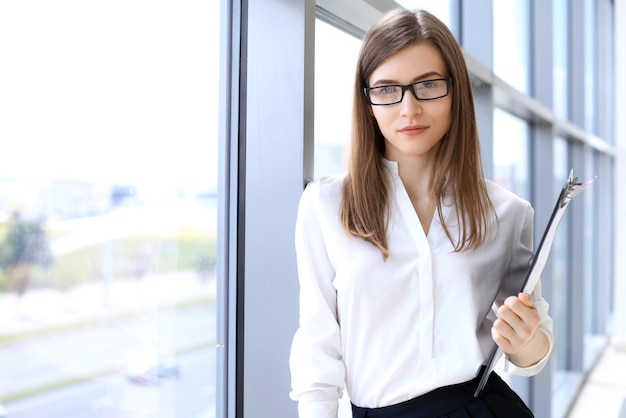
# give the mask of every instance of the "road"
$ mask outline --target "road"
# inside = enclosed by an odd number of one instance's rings
[[[116,374],[91,380],[83,383],[60,389],[7,405],[8,418],[144,418],[152,417],[165,418],[215,418],[215,349],[206,349],[180,356],[178,360],[180,374],[177,379],[168,379],[155,386],[142,386],[132,383],[122,375]]]
[[[10,418],[27,417],[45,418],[50,417],[200,417],[204,408],[213,408],[215,392],[215,305],[208,304],[184,309],[160,311],[123,319],[115,319],[103,324],[71,329],[50,335],[33,338],[0,348],[0,396],[33,390],[39,394],[8,405]],[[143,387],[130,384],[124,374],[145,360],[175,358],[181,373],[179,379],[165,382],[157,387]],[[87,382],[66,386],[67,382],[86,376]],[[65,386],[47,393],[40,393],[43,388]]]

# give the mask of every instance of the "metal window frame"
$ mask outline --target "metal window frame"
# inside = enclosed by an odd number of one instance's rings
[[[238,418],[246,416],[295,416],[297,404],[289,399],[290,375],[287,361],[293,334],[297,326],[298,287],[293,240],[296,213],[305,178],[312,176],[313,122],[313,69],[315,4],[313,0],[284,1],[276,0],[222,0],[222,37],[220,99],[219,183],[218,278],[217,416],[221,418]],[[280,80],[282,88],[276,90],[276,80]]]

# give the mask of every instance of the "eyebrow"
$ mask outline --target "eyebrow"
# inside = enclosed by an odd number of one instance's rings
[[[414,78],[410,84],[436,76],[436,78],[443,78],[443,75],[436,71],[430,71]],[[397,80],[385,79],[380,79],[372,83],[371,86],[388,85],[392,85],[401,84]]]

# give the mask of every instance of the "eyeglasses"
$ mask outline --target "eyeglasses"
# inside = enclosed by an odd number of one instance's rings
[[[364,88],[364,92],[372,105],[391,105],[399,103],[402,101],[406,90],[410,90],[416,100],[432,100],[444,97],[449,94],[449,87],[453,78],[441,78],[422,81],[406,85],[390,85]]]

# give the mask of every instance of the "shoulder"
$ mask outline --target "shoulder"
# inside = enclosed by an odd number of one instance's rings
[[[524,215],[528,213],[532,213],[532,207],[529,202],[509,190],[490,180],[485,180],[487,192],[497,214],[500,217],[508,215],[519,216]]]
[[[316,207],[317,211],[334,210],[338,209],[341,205],[343,190],[343,186],[346,174],[336,174],[338,175],[329,176],[317,179],[307,184],[302,195],[300,206],[302,211],[302,206],[312,206]]]
[[[338,197],[341,198],[344,182],[346,175],[344,174],[338,174],[336,175],[323,177],[312,181],[307,184],[305,188],[304,194],[313,194],[323,201],[334,200]]]

